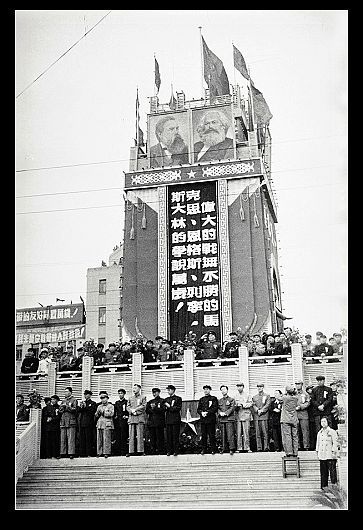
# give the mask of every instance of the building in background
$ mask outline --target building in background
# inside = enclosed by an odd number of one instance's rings
[[[219,340],[227,340],[230,332],[239,328],[250,333],[275,332],[283,329],[283,319],[275,224],[277,220],[276,205],[272,189],[271,166],[271,138],[268,124],[270,113],[261,113],[261,105],[253,112],[250,99],[241,95],[240,86],[232,88],[232,94],[212,95],[207,88],[203,99],[186,101],[183,92],[178,92],[174,104],[159,104],[158,95],[150,98],[150,109],[147,119],[147,142],[131,147],[129,172],[125,174],[125,200],[123,329],[129,337],[141,332],[144,337],[151,338],[161,335],[172,340],[183,340],[187,332],[194,331],[198,337],[213,330]]]
[[[105,345],[120,339],[121,335],[122,290],[122,271],[123,249],[122,245],[115,247],[109,258],[108,266],[105,262],[101,267],[87,269],[87,279],[86,312],[87,319],[86,328],[86,336],[87,340],[94,339],[95,343],[101,343]]]
[[[20,370],[21,363],[29,347],[33,347],[36,351],[38,355],[42,347],[52,346],[55,347],[62,347],[64,351],[67,345],[71,344],[76,348],[85,341],[85,310],[83,303],[72,304],[71,303],[29,308],[20,308],[16,310],[16,358],[17,370]]]

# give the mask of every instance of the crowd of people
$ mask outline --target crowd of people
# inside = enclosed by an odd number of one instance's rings
[[[299,342],[302,346],[303,356],[307,363],[320,363],[319,357],[337,357],[343,354],[343,334],[338,332],[334,333],[328,340],[325,334],[317,330],[314,342],[310,334],[301,334],[297,331],[287,326],[282,333],[274,333],[250,334],[241,332],[240,328],[229,334],[229,339],[222,344],[217,339],[215,332],[211,331],[203,334],[198,340],[194,332],[189,332],[183,341],[171,341],[161,336],[156,336],[154,340],[146,339],[141,336],[124,342],[117,341],[109,344],[107,348],[101,343],[96,344],[93,339],[87,341],[75,351],[74,345],[70,344],[66,347],[66,351],[60,348],[50,346],[42,348],[38,360],[35,348],[29,347],[21,366],[21,374],[27,374],[32,373],[47,374],[49,363],[53,361],[57,363],[57,371],[82,371],[82,360],[84,356],[93,356],[93,366],[99,366],[113,364],[132,364],[132,354],[136,352],[142,353],[144,364],[164,362],[183,361],[185,348],[194,350],[196,360],[200,361],[199,366],[207,365],[206,360],[217,359],[223,359],[222,364],[234,364],[233,360],[227,360],[238,358],[238,349],[240,345],[246,345],[249,356],[253,358],[253,363],[267,363],[265,356],[275,356],[274,362],[286,362],[287,356],[291,355],[291,344]],[[340,360],[331,358],[327,362],[334,362]]]

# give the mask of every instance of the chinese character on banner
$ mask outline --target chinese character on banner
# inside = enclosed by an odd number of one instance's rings
[[[17,322],[21,322],[23,319],[23,313],[21,312],[17,312],[16,314],[16,318]]]
[[[21,344],[25,341],[24,340],[23,334],[18,334],[17,337],[17,344]]]
[[[29,312],[24,312],[23,315],[23,321],[28,321],[30,320],[30,316]]]
[[[41,310],[37,310],[36,313],[37,320],[42,320],[43,318],[43,311]]]
[[[70,329],[72,330],[69,330],[69,340],[73,340],[75,338],[74,329]]]
[[[168,187],[168,225],[170,229],[168,235],[168,262],[169,284],[171,288],[169,296],[169,313],[170,331],[169,335],[171,340],[184,340],[186,335],[191,331],[196,333],[198,340],[211,326],[215,330],[218,340],[220,340],[220,267],[218,237],[218,217],[217,186],[215,181],[204,181],[199,183],[174,185]]]
[[[57,317],[57,309],[51,309],[50,312],[50,319],[56,319]]]
[[[37,316],[36,318],[36,311],[30,311],[30,321],[35,320],[36,320]]]
[[[64,309],[62,308],[58,308],[57,311],[57,318],[59,319],[63,319],[64,317]]]
[[[71,316],[71,312],[70,308],[65,308],[64,311],[64,318],[70,318]]]
[[[34,343],[35,341],[34,335],[33,333],[29,333],[28,338],[29,343]]]
[[[46,335],[45,333],[41,333],[40,337],[40,341],[41,343],[45,343],[46,341]]]

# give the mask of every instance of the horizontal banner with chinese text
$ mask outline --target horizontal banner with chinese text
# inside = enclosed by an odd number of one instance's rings
[[[84,312],[84,305],[80,303],[78,304],[72,304],[31,308],[20,309],[16,310],[16,327],[25,327],[49,325],[75,323],[85,323]]]
[[[69,340],[84,339],[85,337],[85,325],[69,328],[58,331],[49,332],[33,333],[17,333],[16,338],[16,344],[28,344],[49,343],[64,342]]]

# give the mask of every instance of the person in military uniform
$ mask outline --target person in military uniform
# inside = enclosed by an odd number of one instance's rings
[[[72,394],[73,391],[71,387],[66,387],[65,392],[65,398],[60,402],[59,411],[61,415],[60,425],[61,435],[61,442],[60,453],[63,457],[68,455],[72,460],[76,452],[75,451],[76,429],[77,421],[76,417],[78,409],[78,405],[77,401]]]
[[[136,453],[135,446],[138,454],[144,455],[144,428],[146,420],[145,413],[147,398],[141,394],[141,387],[138,383],[133,386],[133,394],[135,394],[128,399],[127,410],[129,413],[128,426],[129,424],[129,451],[126,456]],[[134,441],[136,436],[136,442]]]
[[[218,411],[219,425],[221,430],[222,436],[222,445],[221,454],[227,449],[227,443],[228,445],[230,454],[233,455],[236,449],[234,434],[235,436],[235,415],[236,403],[234,398],[228,396],[228,386],[224,385],[220,385],[220,390],[222,393],[222,398],[218,400]]]
[[[106,392],[101,392],[100,395],[101,402],[98,406],[95,414],[97,433],[97,457],[101,456],[103,455],[106,459],[111,455],[111,450],[112,432],[114,428],[113,418],[114,414],[114,405],[108,402],[109,397]]]
[[[198,403],[197,412],[200,416],[201,428],[201,438],[202,448],[201,455],[205,454],[207,451],[207,445],[208,437],[211,447],[211,454],[213,455],[217,452],[216,441],[216,414],[218,410],[218,401],[217,397],[211,395],[210,393],[212,389],[210,385],[203,385],[204,396],[200,398]]]
[[[261,434],[263,439],[263,450],[268,451],[269,444],[268,443],[268,420],[269,416],[270,396],[264,392],[264,383],[257,383],[258,393],[252,397],[253,405],[252,409],[255,427],[255,433],[256,439],[257,451],[262,451]]]
[[[179,441],[181,418],[182,398],[174,394],[176,389],[174,385],[169,385],[165,388],[168,392],[169,396],[164,399],[165,413],[166,435],[167,456],[173,455],[177,456],[179,449]]]
[[[79,438],[80,446],[80,456],[85,457],[93,456],[94,452],[94,444],[96,436],[95,417],[97,406],[96,402],[91,400],[92,392],[89,390],[85,390],[84,395],[85,399],[79,403],[79,424],[80,434]]]
[[[237,438],[237,450],[240,452],[246,451],[248,452],[252,452],[250,448],[250,423],[252,418],[252,414],[251,410],[253,405],[251,397],[244,391],[244,383],[240,382],[242,383],[237,383],[237,392],[235,396],[236,406],[236,416]]]
[[[313,388],[311,395],[311,403],[315,426],[315,436],[320,431],[321,427],[321,419],[324,415],[327,417],[329,426],[331,427],[331,414],[333,399],[333,393],[330,387],[325,386],[325,378],[323,375],[319,375],[315,378],[318,381],[318,385]]]
[[[29,408],[28,406],[24,404],[24,396],[21,394],[17,394],[16,397],[16,421],[19,422],[25,422],[29,421]]]
[[[239,349],[240,343],[238,339],[238,336],[236,332],[231,332],[229,335],[230,339],[226,344],[225,342],[224,350],[222,354],[222,358],[230,359],[234,359],[238,358],[239,354]],[[233,365],[236,363],[233,361],[224,361],[220,364],[223,365]]]
[[[197,343],[197,353],[195,357],[196,360],[215,359],[220,358],[222,353],[221,344],[216,340],[216,336],[214,332],[210,332],[203,335]],[[213,362],[198,362],[198,366],[212,366]]]
[[[55,458],[59,459],[60,443],[60,421],[59,404],[58,406],[59,399],[58,395],[54,395],[50,397],[50,402],[47,406],[43,408],[42,415],[44,414],[45,445],[45,458]]]
[[[295,388],[291,385],[286,385],[286,394],[283,395],[278,399],[282,402],[281,417],[280,421],[281,425],[282,443],[286,456],[298,456],[298,422],[297,411],[298,399]]]
[[[121,387],[118,391],[119,399],[115,402],[114,406],[115,412],[114,420],[116,444],[116,453],[122,456],[126,456],[128,452],[128,444],[129,428],[128,423],[129,413],[127,410],[127,399],[125,398],[126,390]]]
[[[309,450],[310,446],[309,418],[308,408],[310,407],[310,396],[307,392],[303,390],[303,381],[299,378],[295,383],[298,400],[297,409],[297,414],[299,423],[298,428],[299,434],[302,439],[302,444],[299,439],[299,449]]]
[[[24,374],[33,374],[37,372],[39,365],[39,359],[36,358],[36,352],[34,348],[28,348],[27,352],[24,359],[23,359],[20,371]]]
[[[154,454],[163,454],[164,450],[164,439],[165,417],[165,413],[164,400],[160,396],[160,388],[153,388],[152,393],[154,397],[146,403],[147,425],[149,430],[151,442],[151,449]]]

